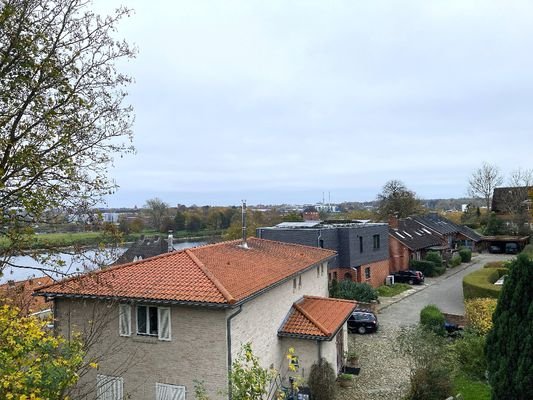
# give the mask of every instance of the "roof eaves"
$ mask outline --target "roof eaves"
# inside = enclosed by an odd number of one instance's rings
[[[144,302],[158,304],[183,305],[188,306],[198,306],[218,308],[230,308],[234,306],[227,303],[202,302],[196,301],[174,300],[157,299],[140,297],[115,296],[103,295],[73,294],[49,292],[34,292],[31,296],[43,296],[50,300],[57,298],[78,299],[92,299],[112,301],[131,301]]]

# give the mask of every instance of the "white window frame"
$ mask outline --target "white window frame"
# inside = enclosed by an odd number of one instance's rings
[[[119,304],[119,335],[122,336],[127,337],[131,336],[131,305],[127,304]]]
[[[121,377],[112,376],[100,374],[97,374],[96,384],[97,388],[96,392],[97,396],[97,400],[123,400],[123,378]]]
[[[145,336],[156,337],[162,341],[171,341],[171,322],[172,321],[171,314],[171,307],[160,307],[152,305],[142,304],[138,304],[136,307],[136,331],[137,335],[141,336]],[[138,310],[141,306],[146,308],[146,333],[142,332],[139,332]],[[155,334],[150,333],[150,318],[149,309],[153,308],[157,309],[157,333]],[[168,334],[163,336],[163,320],[163,316],[166,312],[168,316]]]
[[[182,385],[176,385],[160,383],[155,383],[156,395],[156,400],[185,400],[187,392],[186,387]],[[173,393],[168,393],[168,391],[178,391]],[[171,397],[167,396],[170,394]],[[162,396],[166,395],[165,397]]]
[[[171,339],[171,309],[168,307],[158,307],[158,339],[164,341],[170,341]],[[167,312],[168,312],[167,316],[168,322],[168,334],[164,336],[163,327],[164,326],[163,315]]]

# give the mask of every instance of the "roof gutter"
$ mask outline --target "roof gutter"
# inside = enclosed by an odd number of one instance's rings
[[[228,396],[229,400],[233,399],[232,398],[231,372],[232,366],[232,352],[231,329],[231,323],[232,319],[242,312],[242,303],[238,310],[229,316],[226,321],[227,346],[227,361],[228,383]]]

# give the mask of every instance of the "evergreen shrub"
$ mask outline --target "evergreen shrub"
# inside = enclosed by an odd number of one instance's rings
[[[336,291],[332,293],[332,297],[351,300],[356,300],[362,302],[370,302],[373,300],[377,300],[378,296],[377,291],[373,287],[366,283],[356,283],[352,281],[348,280],[344,280],[337,283]]]
[[[459,255],[461,258],[462,262],[470,262],[472,257],[472,252],[470,249],[466,248],[461,248],[459,251]]]
[[[457,253],[453,255],[450,261],[450,267],[456,267],[460,265],[462,261],[462,257],[458,254]]]
[[[321,359],[318,363],[315,363],[311,366],[308,379],[308,385],[310,389],[312,398],[316,400],[333,400],[335,395],[335,373],[330,363],[328,363],[325,359]]]
[[[426,306],[421,310],[420,315],[420,322],[423,327],[427,329],[436,334],[444,336],[445,330],[444,326],[445,322],[445,318],[442,312],[436,305],[431,304]]]
[[[425,261],[411,260],[410,263],[410,269],[421,271],[424,275],[429,277],[434,276],[435,272],[435,265],[433,262],[429,261]]]

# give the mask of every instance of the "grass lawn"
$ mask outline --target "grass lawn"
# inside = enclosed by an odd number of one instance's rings
[[[490,386],[484,382],[474,380],[463,374],[459,373],[454,379],[454,392],[462,394],[464,400],[490,400],[491,396]]]
[[[411,286],[407,284],[401,283],[395,283],[397,284],[389,285],[384,285],[377,288],[378,295],[381,297],[391,297],[401,293],[409,289],[411,289]]]

